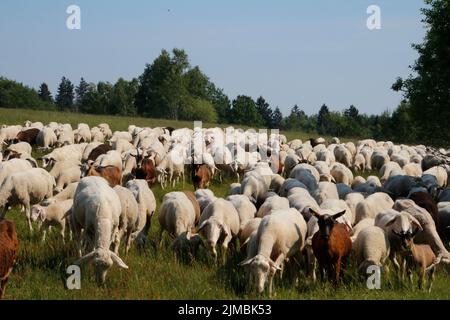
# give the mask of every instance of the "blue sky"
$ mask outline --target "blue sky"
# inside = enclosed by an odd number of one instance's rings
[[[66,76],[77,84],[81,76],[90,82],[105,81],[115,82],[119,77],[130,79],[141,74],[146,63],[153,61],[163,48],[170,49],[174,47],[184,48],[190,56],[192,65],[197,65],[232,98],[239,94],[246,94],[255,98],[262,94],[273,107],[278,106],[286,116],[293,104],[298,104],[309,114],[317,112],[323,102],[334,110],[341,110],[354,103],[362,112],[378,114],[387,109],[393,110],[402,98],[389,88],[397,76],[405,77],[417,55],[410,44],[421,42],[425,33],[419,9],[423,6],[423,0],[347,0],[343,1],[327,0],[308,1],[292,0],[271,1],[267,0],[202,0],[130,1],[82,0],[62,1],[0,0],[0,74],[37,88],[42,81],[47,82],[54,95],[61,77]],[[367,7],[376,3],[381,9],[382,29],[373,31],[366,29]],[[81,7],[81,30],[66,29],[67,8],[71,3]]]

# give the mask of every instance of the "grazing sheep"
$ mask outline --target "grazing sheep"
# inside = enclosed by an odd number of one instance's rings
[[[119,248],[120,240],[125,236],[125,254],[127,255],[131,246],[132,234],[139,231],[138,228],[139,208],[136,199],[133,194],[130,190],[124,187],[118,185],[113,188],[117,194],[119,198],[121,205],[121,212],[119,220],[118,233],[118,240],[114,251],[117,255]]]
[[[29,225],[30,233],[33,230],[31,222],[31,206],[39,203],[46,198],[50,198],[53,194],[53,189],[55,185],[55,180],[47,171],[41,168],[33,168],[25,171],[12,174],[7,177],[0,187],[0,220],[4,217],[9,206],[23,205],[25,208],[26,217]]]
[[[219,198],[207,206],[202,212],[199,223],[198,232],[201,232],[207,240],[210,249],[215,260],[217,260],[217,256],[216,245],[219,239],[223,239],[222,246],[222,254],[223,262],[225,262],[226,254],[229,242],[238,235],[240,226],[239,215],[233,204],[229,201]]]
[[[351,237],[352,242],[354,242],[361,231],[370,226],[374,226],[375,224],[375,219],[370,218],[366,218],[360,221],[352,228]]]
[[[147,181],[140,179],[135,179],[127,182],[125,187],[131,190],[137,202],[138,202],[139,216],[137,224],[138,226],[137,228],[138,232],[132,235],[136,240],[138,245],[143,245],[147,242],[147,238],[151,225],[151,219],[153,215],[156,210],[156,200],[153,193],[148,186]]]
[[[239,234],[239,241],[242,249],[248,242],[250,238],[251,235],[256,232],[259,226],[262,219],[263,218],[253,218],[246,223],[241,230]]]
[[[17,255],[19,244],[18,240],[15,226],[13,222],[8,220],[0,220],[0,300],[2,300],[4,296],[8,280],[13,268]]]
[[[53,203],[47,206],[35,205],[32,207],[31,214],[31,221],[34,222],[38,220],[42,222],[41,230],[43,231],[42,237],[42,241],[45,241],[46,237],[47,230],[52,226],[59,227],[61,236],[64,243],[65,235],[66,221],[65,216],[71,209],[73,202],[72,198],[67,200],[61,201]]]
[[[365,199],[357,204],[355,210],[355,224],[365,218],[374,218],[381,212],[388,209],[392,208],[395,202],[385,193],[381,192],[377,192],[369,196]]]
[[[194,192],[195,196],[198,202],[200,207],[200,211],[203,212],[203,211],[209,204],[213,202],[217,199],[212,191],[208,189],[199,189]]]
[[[56,185],[54,189],[55,193],[60,193],[63,189],[69,185],[69,184],[74,183],[79,181],[81,177],[81,170],[80,166],[76,165],[73,166],[68,168],[67,168],[59,174],[56,178]]]
[[[337,189],[336,184],[335,184],[331,182],[319,182],[318,187],[314,193],[313,195],[315,199],[319,205],[324,201],[327,199],[339,199],[339,195]]]
[[[307,189],[305,185],[301,182],[295,179],[289,178],[283,182],[283,183],[278,193],[281,197],[285,197],[289,195],[288,194],[289,190],[290,190],[297,187],[302,188],[306,190]]]
[[[302,216],[298,214],[297,210],[291,208],[289,209],[277,210],[270,215],[265,216],[260,223],[255,238],[255,248],[249,251],[254,256],[248,258],[239,264],[242,266],[248,266],[252,273],[255,279],[255,288],[258,293],[262,293],[267,279],[269,283],[269,294],[271,297],[273,290],[273,278],[277,270],[281,270],[285,260],[301,252],[305,244],[305,240],[307,229],[306,223]]]
[[[164,230],[168,233],[170,237],[176,241],[188,241],[192,243],[200,241],[198,235],[192,234],[192,230],[195,226],[196,214],[195,209],[190,200],[184,192],[168,192],[163,198],[159,212],[160,234],[159,232],[160,245],[162,242],[162,237]]]
[[[22,159],[11,159],[11,160],[0,162],[0,186],[8,176],[14,173],[18,172],[22,172],[33,168],[30,162]]]
[[[43,166],[44,168],[55,162],[71,159],[81,161],[84,149],[87,144],[83,143],[81,144],[76,144],[68,145],[58,148],[54,149],[53,151],[46,155],[42,157]]]
[[[76,192],[73,205],[70,216],[71,225],[74,237],[78,245],[80,258],[74,263],[78,265],[91,261],[94,263],[97,284],[100,286],[104,284],[108,270],[115,262],[120,268],[128,269],[128,267],[117,254],[113,252],[110,248],[113,241],[117,241],[117,237],[121,211],[121,205],[119,197],[103,178],[97,177],[84,177],[79,183]],[[89,253],[81,257],[81,250],[83,245],[86,247]]]
[[[266,198],[265,202],[261,205],[256,214],[256,218],[257,217],[261,218],[269,214],[271,214],[271,212],[276,210],[287,209],[290,207],[288,198],[280,197],[280,196],[275,195],[270,197]]]
[[[234,195],[226,197],[226,200],[230,201],[238,212],[240,224],[240,229],[239,227],[240,231],[248,221],[254,218],[257,210],[253,203],[246,196],[242,195]]]
[[[359,232],[353,244],[355,254],[358,266],[358,269],[361,274],[367,274],[367,268],[370,266],[377,266],[382,267],[385,263],[385,261],[389,255],[390,250],[390,246],[388,238],[383,229],[373,225],[369,225]]]

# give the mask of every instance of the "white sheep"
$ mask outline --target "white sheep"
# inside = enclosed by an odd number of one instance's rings
[[[66,187],[70,184],[79,181],[81,176],[81,169],[79,165],[74,165],[64,169],[56,178],[56,185],[54,189],[55,193],[59,193]]]
[[[200,211],[203,212],[203,211],[210,203],[214,202],[217,198],[214,194],[210,189],[199,189],[194,192],[195,196],[198,202],[200,207]]]
[[[388,209],[393,208],[394,202],[388,194],[382,192],[378,192],[369,196],[365,199],[357,204],[355,211],[355,223],[357,223],[361,220],[365,218],[374,218],[381,212]]]
[[[73,199],[69,199],[67,200],[59,201],[51,204],[47,206],[38,205],[34,205],[31,210],[31,221],[34,222],[40,220],[42,223],[41,229],[43,233],[42,236],[42,241],[45,241],[47,231],[50,227],[54,226],[59,227],[61,236],[64,243],[65,235],[66,221],[65,217],[71,209],[73,204]]]
[[[54,146],[55,145],[57,141],[57,137],[55,133],[54,134],[54,130],[49,127],[44,127],[38,134],[36,140],[37,147],[47,150]]]
[[[285,260],[299,253],[304,248],[307,229],[306,222],[296,209],[291,209],[276,210],[273,214],[265,216],[260,223],[255,237],[256,245],[256,250],[250,250],[250,252],[256,254],[252,257],[247,259],[240,263],[241,266],[248,266],[256,281],[255,285],[257,293],[262,293],[264,289],[265,283],[268,277],[269,285],[269,295],[272,296],[273,286],[273,278],[277,270],[281,270]]]
[[[156,210],[156,201],[155,197],[153,193],[148,186],[147,181],[140,179],[135,179],[127,182],[125,187],[131,190],[135,198],[138,203],[139,214],[137,232],[132,235],[133,239],[136,239],[138,245],[142,245],[147,242],[147,238],[151,225],[151,219],[153,215]]]
[[[383,229],[377,226],[368,226],[359,233],[354,243],[353,248],[358,265],[359,271],[363,274],[367,274],[367,268],[372,265],[382,267],[385,263],[385,261],[389,255],[390,251],[390,244],[387,236]]]
[[[81,161],[84,149],[87,145],[85,142],[80,144],[76,144],[68,145],[58,148],[54,149],[53,151],[46,155],[42,157],[43,167],[46,167],[53,163],[64,160],[71,159]]]
[[[119,220],[118,233],[118,240],[114,250],[116,254],[118,253],[120,240],[125,236],[125,254],[128,254],[131,244],[132,238],[132,234],[139,231],[138,229],[139,209],[137,201],[132,192],[128,189],[124,187],[118,185],[113,188],[117,194],[119,198],[121,205],[121,212]]]
[[[99,177],[90,176],[82,179],[79,183],[76,192],[73,205],[70,216],[74,237],[78,243],[79,253],[81,257],[81,250],[83,243],[87,248],[88,252],[74,263],[78,265],[92,260],[95,267],[96,279],[98,285],[103,285],[105,281],[107,272],[114,262],[118,264],[119,267],[128,269],[128,267],[117,254],[110,249],[112,241],[117,239],[118,229],[121,210],[121,204],[118,196],[105,180]],[[80,236],[83,235],[83,242]]]
[[[219,239],[223,239],[222,245],[222,254],[223,262],[225,262],[228,245],[231,240],[238,235],[240,226],[239,215],[233,204],[229,201],[219,198],[207,206],[203,211],[200,218],[198,230],[207,239],[208,245],[213,255],[215,262],[217,259],[216,245]]]
[[[287,198],[281,197],[277,195],[273,195],[275,196],[267,197],[266,199],[262,205],[261,205],[256,214],[256,218],[257,217],[261,218],[269,214],[274,210],[287,209],[290,207],[289,201]]]
[[[7,177],[0,187],[0,220],[5,217],[8,206],[24,205],[25,211],[30,231],[33,230],[31,222],[31,206],[39,203],[43,200],[52,196],[55,183],[54,178],[45,170],[41,168],[33,168],[25,171],[13,173]]]
[[[193,245],[200,242],[201,240],[197,234],[193,234],[192,230],[195,226],[196,216],[195,208],[190,200],[184,192],[168,192],[163,198],[159,212],[160,233],[159,234],[160,244],[161,246],[163,232],[166,231],[173,240],[174,238],[174,244],[182,244],[179,242],[188,242]]]
[[[226,198],[226,200],[230,201],[238,212],[240,224],[240,229],[239,227],[240,231],[248,221],[254,218],[257,210],[255,206],[246,196],[242,195],[231,195]]]

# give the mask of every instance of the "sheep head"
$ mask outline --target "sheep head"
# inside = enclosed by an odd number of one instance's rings
[[[112,251],[108,249],[102,248],[100,247],[82,257],[74,263],[77,265],[92,261],[95,267],[96,279],[98,285],[100,286],[104,284],[106,277],[107,272],[112,266],[115,262],[120,268],[128,269],[128,267],[119,256]]]
[[[277,270],[281,270],[280,266],[277,266],[275,262],[269,258],[261,254],[259,254],[254,257],[250,259],[245,260],[238,265],[243,266],[249,266],[252,273],[255,279],[255,288],[258,293],[262,293],[264,290],[264,286],[270,271],[273,275]]]

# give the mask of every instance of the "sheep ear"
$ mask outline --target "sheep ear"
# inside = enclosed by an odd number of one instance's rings
[[[314,216],[317,218],[321,217],[319,216],[321,215],[310,207],[309,208],[309,212]]]
[[[203,221],[201,225],[199,227],[197,231],[198,232],[199,232],[207,225],[208,221],[209,220],[204,220],[206,221]]]
[[[423,228],[419,222],[415,217],[411,216],[410,219],[411,223],[416,226],[418,230],[423,230]]]
[[[269,259],[269,265],[273,268],[274,268],[279,271],[283,270],[273,261],[274,260]]]
[[[395,216],[395,217],[390,220],[390,221],[385,224],[385,227],[388,227],[392,225],[396,220],[397,216]]]
[[[332,216],[333,220],[337,220],[339,217],[343,216],[346,212],[346,210],[344,210],[340,212],[335,214],[335,215]]]
[[[118,266],[124,269],[128,269],[128,267],[119,256],[112,251],[110,251],[111,257],[113,261],[113,262],[117,263]]]
[[[75,262],[73,263],[76,265],[80,265],[84,263],[88,262],[94,258],[95,252],[96,251],[93,251],[89,253],[79,259]]]

